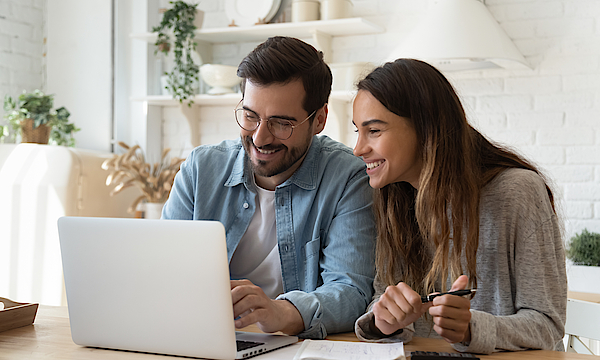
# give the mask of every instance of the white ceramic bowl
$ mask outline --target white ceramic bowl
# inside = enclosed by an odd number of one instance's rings
[[[212,88],[206,93],[214,95],[229,93],[233,93],[234,91],[232,87],[240,83],[242,79],[237,76],[237,67],[217,64],[205,64],[200,67],[200,72],[201,78]]]

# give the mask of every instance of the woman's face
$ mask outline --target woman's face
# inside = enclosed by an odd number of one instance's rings
[[[369,92],[365,90],[359,90],[353,104],[353,124],[357,127],[358,139],[354,151],[355,156],[362,157],[367,166],[367,173],[370,178],[370,185],[374,188],[381,188],[392,183],[406,181],[417,189],[422,166],[422,162],[417,149],[417,139],[416,132],[410,121],[391,112],[384,106]]]

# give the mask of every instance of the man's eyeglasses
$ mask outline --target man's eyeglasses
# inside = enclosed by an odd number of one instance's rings
[[[293,132],[293,129],[301,125],[312,117],[316,112],[316,110],[311,113],[306,119],[295,125],[289,120],[277,117],[271,117],[267,119],[262,119],[253,111],[239,107],[242,101],[238,104],[238,108],[234,109],[235,117],[238,124],[241,128],[247,131],[253,131],[257,129],[262,121],[267,121],[267,126],[271,134],[276,138],[282,140],[286,140],[290,138]]]

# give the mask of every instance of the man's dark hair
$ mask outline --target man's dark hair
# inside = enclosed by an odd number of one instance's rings
[[[302,80],[306,95],[302,105],[305,110],[309,113],[322,107],[328,100],[331,91],[332,77],[331,71],[323,59],[323,53],[312,46],[296,38],[276,36],[271,38],[259,45],[241,61],[236,74],[243,79],[241,86],[243,94],[245,90],[245,83],[249,80],[253,83],[263,86],[278,83],[284,84],[298,79]]]

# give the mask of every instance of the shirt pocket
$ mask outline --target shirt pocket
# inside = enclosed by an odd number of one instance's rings
[[[308,242],[305,246],[305,255],[306,257],[304,262],[305,266],[305,291],[313,291],[317,288],[319,284],[320,270],[319,260],[320,250],[320,237]]]
[[[320,237],[315,239],[314,239],[309,242],[305,245],[305,253],[307,261],[312,258],[319,255],[320,251]],[[317,261],[318,263],[318,258]]]

